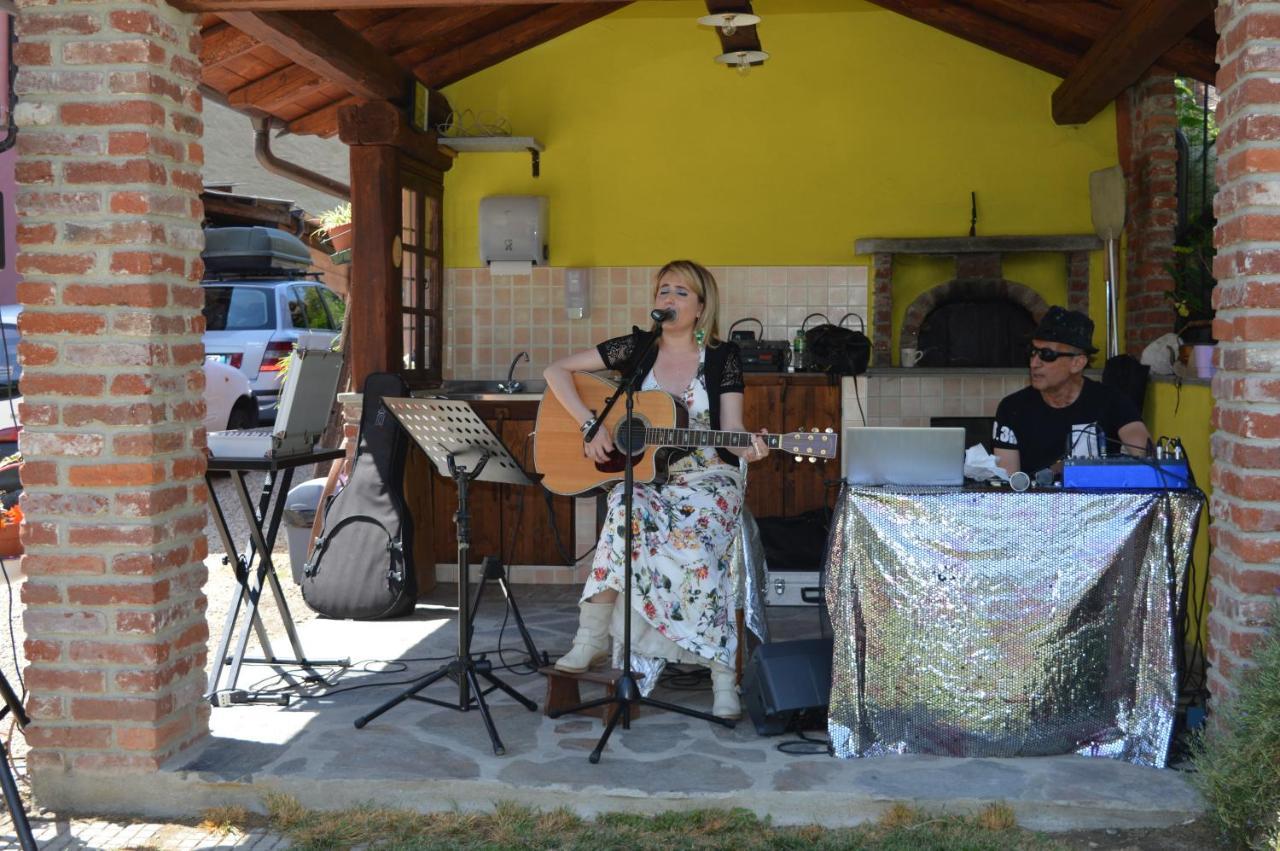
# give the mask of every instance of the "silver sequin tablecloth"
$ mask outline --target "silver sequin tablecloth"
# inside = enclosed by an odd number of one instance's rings
[[[1176,708],[1175,615],[1203,496],[1199,493],[1033,491],[1025,493],[979,489],[902,492],[844,486],[832,523],[825,588],[835,639],[828,729],[834,755],[845,757],[907,753],[999,757],[1076,753],[1120,758],[1143,766],[1164,766]]]

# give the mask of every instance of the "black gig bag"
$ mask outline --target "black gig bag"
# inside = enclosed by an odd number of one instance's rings
[[[365,381],[356,457],[347,483],[324,507],[324,525],[305,569],[301,589],[305,601],[316,613],[335,618],[368,620],[398,617],[412,612],[418,595],[412,552],[412,527],[403,497],[403,478],[410,437],[383,403],[383,398],[408,396],[408,387],[400,376],[389,373],[373,373]]]
[[[856,376],[865,373],[869,365],[871,344],[865,333],[865,324],[858,314],[848,313],[835,325],[826,323],[807,330],[805,334],[805,354],[810,369],[827,373],[832,376]],[[862,327],[861,331],[844,327],[844,322],[851,317],[856,317]]]

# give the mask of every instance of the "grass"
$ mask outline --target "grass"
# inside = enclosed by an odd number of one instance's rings
[[[1280,851],[1280,607],[1279,603],[1272,611],[1272,624],[1265,637],[1254,648],[1252,657],[1257,666],[1245,673],[1233,698],[1226,701],[1201,735],[1192,741],[1192,752],[1196,773],[1190,777],[1204,795],[1210,815],[1218,827],[1234,846]]]
[[[267,797],[268,827],[287,836],[295,849],[344,849],[358,846],[379,849],[559,849],[566,851],[642,851],[700,851],[706,849],[823,851],[827,849],[876,849],[882,851],[1009,851],[1013,849],[1052,849],[1060,847],[1046,838],[1017,827],[1012,809],[1003,804],[993,804],[974,816],[931,814],[898,802],[890,806],[876,823],[850,828],[778,827],[744,809],[707,809],[646,815],[610,813],[589,821],[564,808],[545,812],[501,801],[488,813],[454,811],[426,814],[390,809],[368,804],[339,811],[308,811],[290,796],[274,795]],[[233,830],[236,812],[225,810],[206,815]],[[253,819],[242,810],[239,817]]]

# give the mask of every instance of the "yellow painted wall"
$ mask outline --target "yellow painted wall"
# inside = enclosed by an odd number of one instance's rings
[[[446,178],[446,264],[459,267],[479,266],[476,227],[478,200],[488,194],[544,194],[550,197],[551,264],[559,266],[655,265],[676,256],[691,256],[711,265],[847,265],[858,237],[964,235],[969,227],[969,192],[978,192],[979,235],[1091,233],[1087,174],[1117,162],[1114,114],[1110,108],[1085,125],[1060,127],[1050,119],[1050,98],[1058,78],[858,0],[758,0],[761,42],[772,58],[745,77],[712,62],[719,49],[715,32],[695,24],[704,3],[641,1],[453,85],[445,91],[454,109],[504,115],[516,135],[533,135],[546,145],[540,179],[532,179],[527,154],[461,154]],[[1059,258],[1045,258],[1042,276],[1064,290]]]
[[[1184,384],[1180,388],[1170,382],[1152,382],[1148,386],[1144,416],[1154,437],[1168,436],[1181,438],[1198,485],[1208,496],[1212,491],[1210,476],[1210,425],[1213,403],[1210,387],[1205,384]],[[1208,567],[1209,551],[1207,505],[1202,517],[1193,557],[1193,571],[1190,586],[1192,594],[1189,599],[1190,627],[1193,631],[1198,628],[1202,641],[1208,642],[1207,619],[1194,620],[1202,603],[1201,589],[1205,587],[1205,577]]]

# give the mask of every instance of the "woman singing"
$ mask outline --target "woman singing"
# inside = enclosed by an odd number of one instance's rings
[[[752,463],[768,455],[763,441],[756,436],[749,447],[726,449],[699,448],[671,465],[669,481],[660,486],[636,483],[633,496],[632,620],[632,653],[637,656],[710,666],[714,691],[713,715],[736,719],[741,713],[732,666],[737,641],[729,567],[745,491],[737,455]],[[711,272],[690,260],[671,261],[659,271],[654,289],[654,307],[674,313],[662,326],[659,340],[640,367],[643,390],[664,390],[682,402],[689,412],[689,428],[743,431],[743,375],[737,345],[718,339],[718,292]],[[608,658],[610,626],[615,603],[624,587],[623,486],[617,485],[608,496],[608,512],[580,605],[580,624],[571,650],[555,664],[560,671],[581,672]],[[595,421],[575,390],[572,372],[615,369],[627,375],[645,343],[643,332],[611,339],[552,363],[543,374],[558,400],[582,425],[584,436]],[[604,462],[614,448],[608,430],[601,428],[582,451],[596,462]]]

